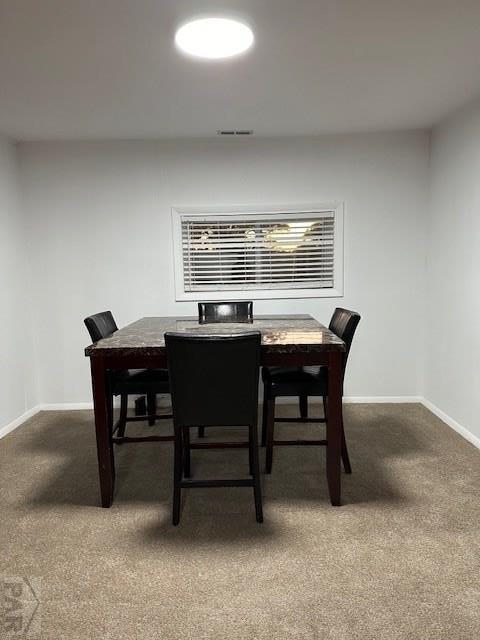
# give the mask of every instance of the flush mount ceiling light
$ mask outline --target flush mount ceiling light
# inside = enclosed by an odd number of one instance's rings
[[[205,18],[192,21],[179,28],[175,36],[175,42],[178,48],[184,52],[193,56],[211,59],[227,58],[241,53],[250,48],[253,43],[254,38],[252,30],[244,23],[232,19],[220,18]]]

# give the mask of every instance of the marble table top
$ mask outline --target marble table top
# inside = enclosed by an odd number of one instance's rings
[[[165,332],[176,332],[200,335],[230,335],[252,331],[261,331],[263,350],[277,352],[314,351],[345,351],[345,343],[326,327],[309,315],[262,315],[254,317],[253,323],[223,323],[199,324],[197,317],[145,317],[119,330],[109,337],[87,347],[85,351],[85,356],[117,356],[132,355],[153,356],[163,352],[165,348],[164,337]]]

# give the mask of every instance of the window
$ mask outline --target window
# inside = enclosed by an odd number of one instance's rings
[[[338,205],[326,207],[271,208],[251,209],[172,209],[176,296],[176,300],[209,300],[248,297],[252,299],[275,298],[332,297],[343,295],[343,209]]]

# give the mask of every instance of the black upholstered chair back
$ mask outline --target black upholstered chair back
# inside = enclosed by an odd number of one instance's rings
[[[361,318],[361,316],[356,312],[341,308],[336,308],[329,324],[329,329],[345,342],[346,348],[343,360],[343,370],[345,370],[351,346],[356,329]]]
[[[260,332],[250,332],[236,335],[222,336],[196,336],[166,332],[165,337],[173,411],[175,427],[212,426],[244,426],[257,424],[258,384],[261,339]]]
[[[202,302],[198,303],[199,323],[204,324],[208,323],[243,322],[253,322],[253,301],[226,301],[224,302]]]
[[[101,339],[109,337],[118,330],[118,328],[112,315],[111,311],[104,311],[88,317],[84,321],[85,324],[89,332],[92,342],[96,342]]]

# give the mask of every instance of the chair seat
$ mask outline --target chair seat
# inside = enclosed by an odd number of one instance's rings
[[[326,366],[306,366],[304,367],[291,368],[281,367],[262,368],[262,377],[264,384],[268,386],[271,393],[276,396],[324,395],[328,394],[328,371]]]
[[[135,370],[116,371],[112,371],[111,376],[112,394],[117,395],[124,393],[130,394],[163,393],[169,393],[169,388],[168,371],[163,369],[133,369]]]

